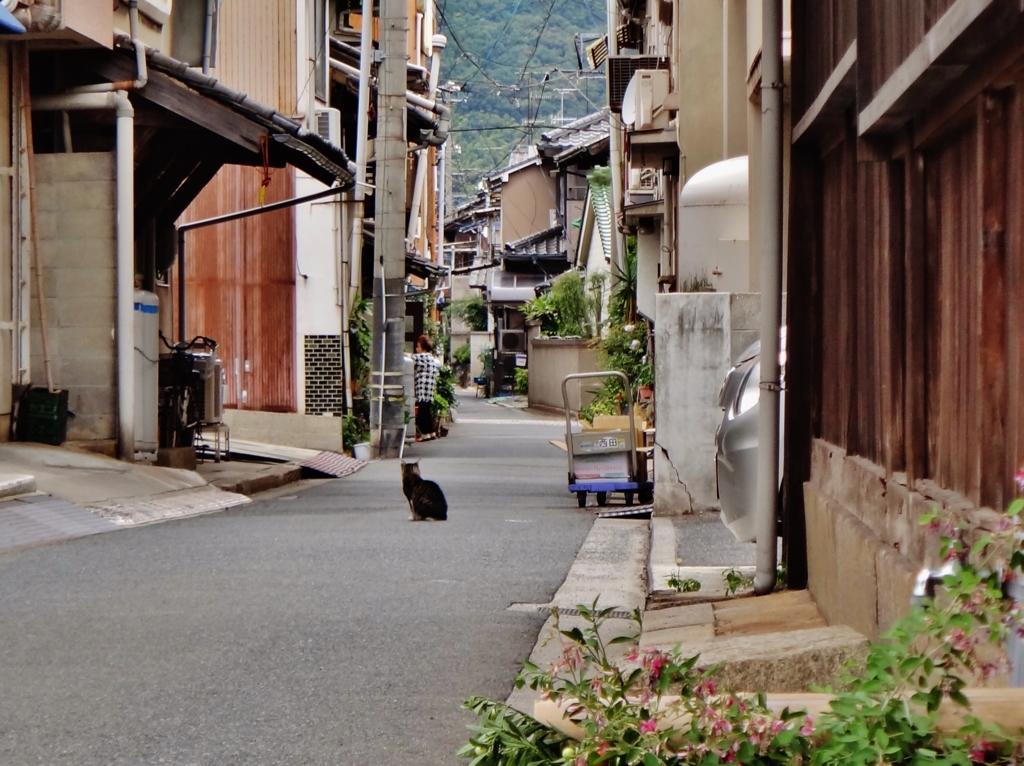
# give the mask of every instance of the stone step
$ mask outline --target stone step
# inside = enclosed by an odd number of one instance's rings
[[[724,688],[788,692],[808,691],[812,686],[832,683],[846,660],[864,656],[867,650],[867,638],[846,626],[827,626],[809,592],[802,590],[775,593],[760,597],[744,597],[711,603],[695,604],[650,610],[645,613],[639,647],[669,650],[678,645],[685,656],[700,654],[702,665],[723,664],[719,677]]]

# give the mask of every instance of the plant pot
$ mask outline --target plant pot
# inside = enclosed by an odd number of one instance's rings
[[[369,443],[363,442],[365,443],[358,443],[353,445],[353,458],[366,462],[370,460],[371,456]]]

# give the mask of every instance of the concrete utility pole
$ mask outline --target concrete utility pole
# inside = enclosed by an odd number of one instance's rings
[[[405,248],[406,163],[407,147],[405,123],[408,7],[404,0],[380,0],[380,39],[383,58],[378,81],[378,108],[376,198],[376,220],[371,389],[371,448],[375,458],[398,457],[404,432],[404,403],[403,370],[405,330],[405,305],[404,292]]]

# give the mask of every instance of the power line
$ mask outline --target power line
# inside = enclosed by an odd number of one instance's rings
[[[444,14],[444,10],[441,4],[435,4],[435,7],[452,39],[461,53],[480,73],[486,80],[490,82],[496,87],[501,88],[500,84],[488,75],[475,59],[464,47],[458,37],[455,33],[453,27]]]

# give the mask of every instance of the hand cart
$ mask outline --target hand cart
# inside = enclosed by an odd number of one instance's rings
[[[653,501],[653,482],[639,479],[632,390],[626,375],[617,371],[601,371],[597,372],[570,374],[563,379],[562,390],[566,422],[566,444],[568,455],[568,490],[576,494],[579,507],[586,507],[588,493],[594,492],[599,506],[606,506],[609,492],[624,492],[626,506],[632,506],[636,494],[643,505]],[[622,382],[628,406],[629,429],[603,430],[590,430],[579,433],[572,433],[570,408],[567,385],[571,380],[599,379],[618,376]]]

